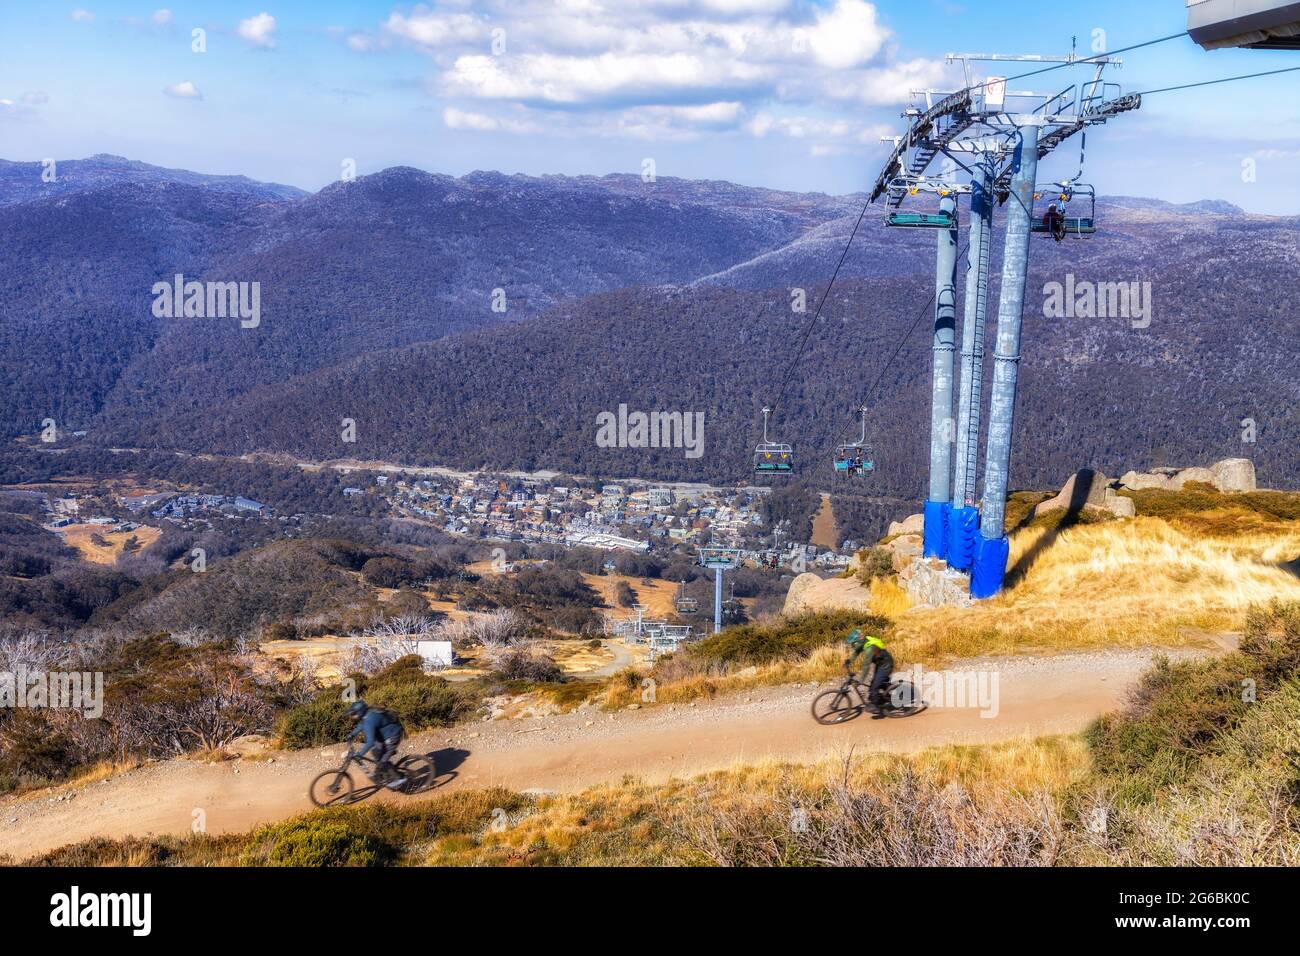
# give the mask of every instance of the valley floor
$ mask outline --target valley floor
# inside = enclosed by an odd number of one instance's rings
[[[442,775],[434,794],[460,789],[500,786],[519,791],[571,792],[630,776],[651,783],[767,760],[807,763],[853,752],[909,753],[945,744],[981,744],[1079,731],[1100,714],[1112,709],[1157,655],[1185,656],[1199,652],[1142,649],[1037,657],[968,659],[957,667],[998,673],[1000,690],[998,715],[986,718],[975,708],[935,708],[903,721],[858,719],[840,727],[818,726],[809,715],[809,702],[819,689],[809,684],[767,687],[695,704],[660,704],[612,713],[591,708],[543,718],[476,723],[413,736],[403,750],[435,752]],[[213,763],[182,759],[148,765],[114,777],[0,800],[0,856],[19,861],[64,845],[93,838],[189,833],[200,813],[209,834],[238,833],[312,809],[305,793],[312,776],[336,764],[342,749],[337,745],[319,750],[271,753],[272,760],[245,759]],[[408,801],[416,798],[387,795],[375,799]]]

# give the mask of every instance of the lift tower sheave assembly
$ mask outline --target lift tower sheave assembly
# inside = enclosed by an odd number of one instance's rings
[[[1043,218],[1049,228],[1036,228],[1037,163],[1072,137],[1142,104],[1139,96],[1123,96],[1117,84],[1105,82],[1104,70],[1121,62],[1105,54],[1082,57],[1072,53],[1065,57],[949,54],[946,61],[961,63],[967,85],[958,91],[924,90],[912,94],[925,100],[903,113],[910,123],[906,134],[892,139],[894,147],[871,195],[872,202],[887,196],[887,225],[938,228],[932,368],[930,470],[923,539],[925,557],[946,558],[951,569],[970,573],[971,595],[986,598],[1002,589],[1009,546],[1003,532],[1030,240],[1035,233],[1049,232],[1054,239],[1095,233],[1095,216],[1071,220],[1062,211],[1071,197],[1096,195],[1074,177],[1052,185],[1061,205]],[[975,507],[993,211],[999,203],[1008,208],[981,507]],[[972,63],[979,61],[1036,64],[1027,77],[1085,65],[1092,68],[1091,79],[1046,93],[1008,89],[1008,80],[998,77],[972,78]],[[955,340],[957,198],[970,193],[968,260],[961,337],[961,371],[955,418],[953,412],[953,364]],[[936,212],[902,212],[903,204],[924,195],[940,197]],[[943,172],[930,172],[938,157],[945,157]]]

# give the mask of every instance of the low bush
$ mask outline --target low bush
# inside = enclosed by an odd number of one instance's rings
[[[518,648],[506,652],[499,658],[493,672],[502,680],[520,680],[544,683],[562,683],[568,678],[555,660],[548,655],[522,648]]]
[[[750,624],[729,628],[687,646],[678,656],[684,656],[696,662],[729,665],[759,665],[782,660],[794,660],[806,657],[819,647],[843,639],[852,628],[859,627],[871,632],[880,633],[889,630],[890,622],[884,618],[851,611],[837,611],[828,613],[809,614],[772,624]]]
[[[454,724],[473,713],[480,701],[470,688],[460,688],[441,677],[424,673],[421,659],[416,655],[406,655],[371,677],[361,674],[350,675],[358,694],[371,705],[388,709],[398,716],[408,732]],[[311,700],[289,709],[281,716],[277,729],[284,745],[292,749],[322,746],[343,741],[354,727],[347,715],[349,703],[344,700],[341,685],[320,690]]]
[[[394,855],[392,848],[380,839],[353,826],[349,820],[333,814],[320,814],[262,828],[252,834],[242,862],[246,865],[297,867],[373,866],[386,862]]]

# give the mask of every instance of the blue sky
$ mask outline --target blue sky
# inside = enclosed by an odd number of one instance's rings
[[[639,172],[648,157],[660,176],[724,179],[746,184],[841,193],[864,189],[873,181],[884,152],[878,136],[903,128],[898,115],[910,86],[953,86],[959,75],[942,61],[947,51],[1063,54],[1075,35],[1086,53],[1100,29],[1110,50],[1185,29],[1184,0],[1001,0],[456,0],[425,5],[333,0],[150,4],[88,1],[67,5],[5,0],[0,35],[0,158],[77,158],[101,151],[211,173],[235,173],[316,189],[338,177],[345,159],[354,159],[360,175],[398,164],[458,175],[480,168],[531,174]],[[1148,195],[1180,201],[1223,197],[1255,212],[1300,213],[1300,79],[1300,74],[1149,97],[1140,113],[1125,115],[1089,136],[1089,177],[1103,194]],[[1128,54],[1115,79],[1133,91],[1300,64],[1300,54],[1202,50],[1184,38]],[[1066,70],[1013,85],[1056,90]],[[1070,174],[1078,153],[1068,150],[1046,173]],[[192,51],[194,29],[204,30],[206,52]],[[1242,163],[1254,160],[1255,182],[1243,181]]]

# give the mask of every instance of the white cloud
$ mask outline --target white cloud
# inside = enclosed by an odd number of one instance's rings
[[[470,130],[487,132],[492,131],[502,131],[514,133],[533,133],[538,131],[537,125],[529,121],[508,117],[495,117],[480,113],[460,110],[454,107],[447,107],[443,112],[443,123],[450,129]]]
[[[488,35],[489,29],[485,21],[472,15],[457,13],[447,14],[434,12],[422,6],[416,8],[408,15],[392,12],[384,25],[384,29],[390,34],[425,48],[437,48],[449,43],[473,41]]]
[[[838,0],[834,8],[818,14],[816,25],[806,31],[807,42],[818,62],[831,69],[844,69],[862,66],[878,55],[889,33],[877,23],[875,6],[862,0]]]
[[[500,129],[500,123],[495,119],[480,113],[467,112],[451,107],[444,109],[443,117],[444,123],[450,129],[468,129],[480,131],[488,131]]]
[[[165,87],[163,91],[166,95],[176,98],[187,99],[202,99],[202,94],[192,81],[185,80]]]
[[[166,8],[162,8],[155,11],[151,16],[151,20],[155,25],[164,26],[171,24],[174,18],[172,12]]]
[[[239,37],[256,46],[268,49],[275,46],[274,34],[276,29],[276,19],[266,11],[239,22],[236,32]]]
[[[21,98],[22,102],[26,105],[42,105],[49,102],[49,95],[43,91],[30,91],[24,93]]]
[[[766,69],[741,62],[681,53],[663,55],[606,53],[596,57],[573,57],[544,54],[503,57],[476,55],[460,56],[443,78],[443,86],[451,95],[561,105],[623,101],[650,103],[704,92],[760,86],[766,79]]]
[[[364,54],[405,47],[426,54],[431,65],[425,88],[462,118],[474,115],[500,120],[501,112],[489,104],[508,105],[543,131],[626,132],[628,136],[682,135],[692,130],[753,127],[758,113],[772,108],[780,116],[792,108],[839,110],[859,121],[862,108],[902,104],[911,88],[942,86],[952,79],[942,62],[921,59],[901,61],[893,51],[893,33],[880,20],[876,5],[864,0],[447,0],[441,3],[396,8],[371,29],[338,34],[351,50]]]
[[[95,17],[93,13],[83,8],[76,8],[70,12],[69,16],[75,22],[89,22],[93,21]]]
[[[345,41],[348,47],[355,52],[366,53],[382,49],[385,44],[372,34],[365,31],[354,31],[347,35]]]

